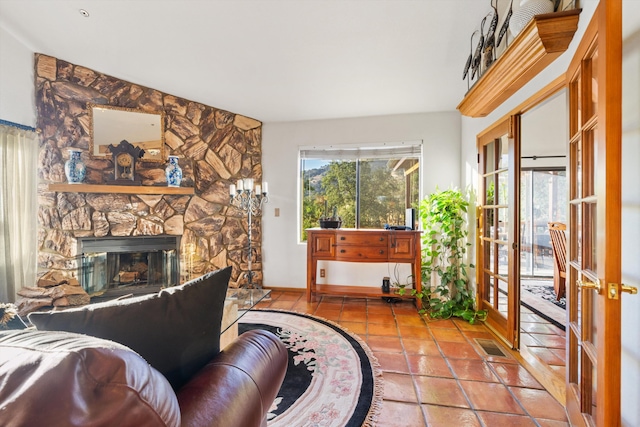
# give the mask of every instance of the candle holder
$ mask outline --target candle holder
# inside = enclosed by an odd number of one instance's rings
[[[247,279],[247,288],[254,288],[253,278],[255,274],[252,270],[252,215],[261,215],[263,205],[269,201],[268,194],[268,185],[265,181],[262,185],[258,184],[254,185],[254,181],[251,177],[242,180],[238,180],[236,184],[231,184],[230,189],[230,199],[229,204],[247,213],[248,229],[248,254],[247,258],[248,264],[248,272],[244,275]],[[261,285],[255,284],[256,288],[261,288]]]

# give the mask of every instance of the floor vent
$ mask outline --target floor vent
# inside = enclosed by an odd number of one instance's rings
[[[477,343],[487,355],[491,356],[504,357],[508,357],[502,350],[496,341],[489,339],[484,339],[476,338],[475,340]]]

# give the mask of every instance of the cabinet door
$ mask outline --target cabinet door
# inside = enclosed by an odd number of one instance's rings
[[[335,234],[331,233],[324,233],[311,233],[310,237],[312,246],[312,253],[314,257],[334,257],[335,253]]]
[[[415,257],[415,240],[416,236],[414,234],[406,235],[400,235],[394,234],[389,237],[389,260],[407,260],[412,261]]]

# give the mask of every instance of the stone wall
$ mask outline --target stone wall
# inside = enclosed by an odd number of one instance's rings
[[[246,215],[229,205],[228,187],[238,179],[250,177],[260,182],[262,176],[261,157],[262,123],[253,119],[167,94],[106,75],[93,70],[42,54],[35,54],[37,126],[41,133],[39,160],[38,265],[41,273],[58,269],[72,275],[78,268],[76,237],[134,236],[151,235],[181,235],[182,278],[195,277],[205,272],[230,265],[234,266],[231,287],[246,283],[248,233]],[[182,185],[194,187],[195,195],[139,195],[53,192],[49,190],[49,183],[65,183],[64,163],[68,158],[68,148],[83,149],[82,158],[88,168],[85,183],[103,184],[113,176],[111,159],[89,157],[90,127],[90,113],[88,103],[134,108],[147,112],[165,112],[165,155],[179,155],[184,177]],[[144,162],[136,168],[143,185],[161,185],[165,183],[164,164]],[[260,217],[254,217],[252,232],[254,283],[262,283]],[[187,256],[192,262],[190,271],[185,270]]]

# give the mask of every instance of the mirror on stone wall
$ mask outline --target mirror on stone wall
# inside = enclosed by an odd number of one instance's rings
[[[165,160],[164,147],[164,112],[156,113],[150,113],[128,108],[90,104],[91,122],[90,154],[96,158],[112,156],[107,147],[111,144],[116,145],[125,140],[133,145],[144,149],[143,161],[153,161],[160,162]]]

